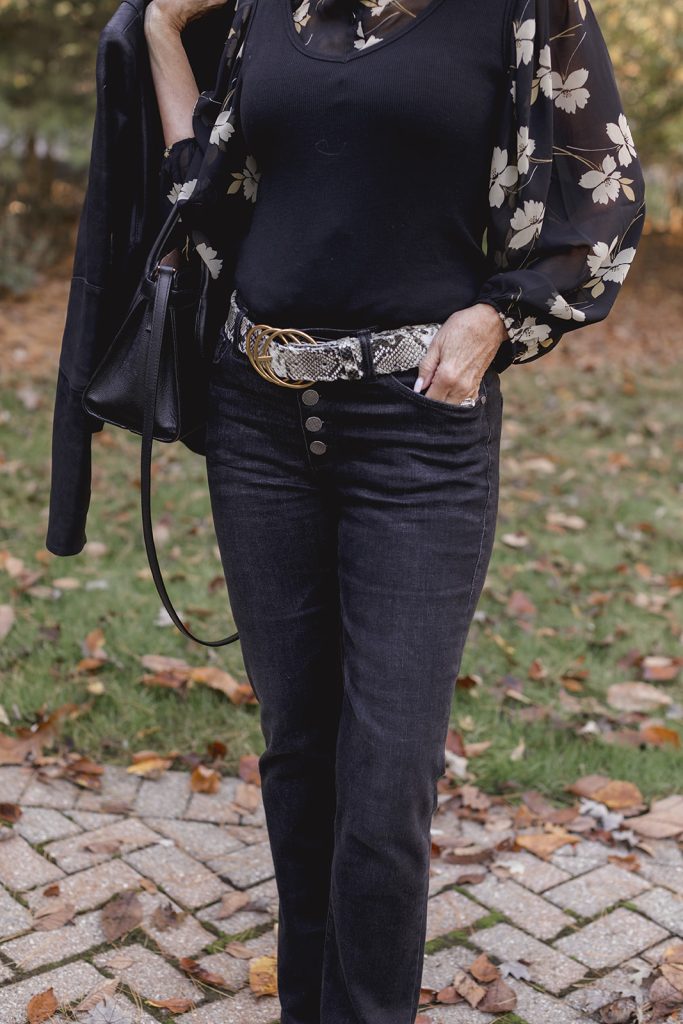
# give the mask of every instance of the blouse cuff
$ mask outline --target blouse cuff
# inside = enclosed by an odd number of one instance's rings
[[[164,150],[162,158],[160,171],[161,179],[161,195],[167,199],[169,203],[175,204],[181,192],[184,183],[188,180],[190,167],[198,145],[195,135],[178,140]]]

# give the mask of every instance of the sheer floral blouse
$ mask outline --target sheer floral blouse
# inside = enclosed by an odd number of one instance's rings
[[[503,39],[492,38],[491,49],[500,54],[501,93],[485,154],[477,154],[482,167],[484,206],[477,244],[485,268],[471,301],[491,304],[504,322],[509,338],[510,362],[525,363],[550,351],[566,332],[606,318],[627,275],[642,232],[645,210],[643,174],[605,43],[589,0],[503,0]],[[234,262],[233,236],[244,236],[258,201],[262,167],[244,138],[239,114],[240,70],[247,33],[257,4],[286,4],[300,44],[324,58],[343,61],[393,39],[409,40],[408,27],[442,0],[239,0],[214,89],[200,94],[193,112],[193,136],[167,147],[162,162],[162,199],[165,215],[178,203],[192,243],[217,283]],[[429,153],[424,153],[426,179],[420,186],[429,189]],[[454,116],[462,117],[462,105],[454,99]],[[458,206],[460,190],[452,188],[452,203]],[[468,166],[466,146],[460,158]],[[467,116],[477,118],[476,105]]]

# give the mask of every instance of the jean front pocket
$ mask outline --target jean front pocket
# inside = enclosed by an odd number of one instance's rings
[[[489,371],[485,374],[481,381],[478,394],[473,403],[457,404],[444,400],[432,398],[419,392],[414,391],[413,386],[418,375],[418,367],[407,370],[383,375],[377,379],[384,382],[393,390],[414,403],[443,414],[459,418],[478,415],[487,398],[487,389],[486,378]]]

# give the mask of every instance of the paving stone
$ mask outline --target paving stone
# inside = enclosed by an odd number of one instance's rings
[[[174,998],[190,998],[198,1005],[205,1001],[201,989],[157,954],[138,944],[133,944],[117,949],[109,949],[93,957],[93,963],[106,973],[112,974],[142,998],[159,1000]]]
[[[451,864],[440,862],[438,858],[432,860],[430,864],[429,895],[431,896],[435,895],[448,886],[454,884],[463,873],[469,871],[470,866],[466,865]],[[478,866],[474,865],[474,870],[481,870]]]
[[[422,979],[422,987],[438,991],[451,983],[457,970],[466,968],[475,960],[478,954],[465,947],[459,946],[452,946],[424,956]]]
[[[81,791],[75,784],[65,779],[57,777],[53,778],[46,778],[44,782],[34,777],[24,791],[21,798],[21,806],[37,806],[53,808],[63,810],[74,806]]]
[[[134,811],[142,817],[158,817],[177,818],[182,817],[191,796],[190,781],[190,774],[185,771],[167,771],[157,779],[143,779],[135,801]]]
[[[8,938],[23,932],[31,927],[32,920],[31,915],[22,905],[11,897],[4,889],[0,888],[0,938]]]
[[[574,876],[578,875],[600,866],[608,862],[608,858],[613,851],[600,843],[584,840],[577,844],[568,844],[559,848],[550,858],[550,863]]]
[[[650,888],[650,884],[632,872],[624,870],[613,864],[608,864],[583,874],[544,893],[545,898],[565,909],[573,911],[583,917],[593,917],[618,902],[632,898]]]
[[[141,925],[143,930],[167,956],[177,957],[188,956],[193,957],[215,940],[215,935],[207,930],[190,914],[184,911],[164,894],[160,892],[152,893],[142,892],[137,895],[143,907],[143,919]],[[167,927],[160,928],[154,915],[157,910],[162,910],[169,907],[180,915],[176,922]]]
[[[82,832],[77,836],[51,842],[45,847],[45,851],[65,872],[70,873],[86,869],[113,857],[158,842],[158,835],[136,818],[129,818],[86,832]],[[87,849],[87,845],[92,845],[94,849]]]
[[[444,1006],[420,1011],[426,1018],[436,1024],[487,1024],[495,1019],[492,1015],[472,1008],[466,1003]]]
[[[5,802],[20,803],[20,799],[21,795],[32,778],[34,773],[30,768],[26,768],[22,766],[2,766],[0,769],[0,802]]]
[[[511,921],[540,939],[550,939],[568,925],[573,923],[573,919],[541,897],[515,882],[508,879],[502,880],[489,873],[482,882],[468,886],[474,898],[506,915]]]
[[[244,848],[211,860],[207,862],[209,868],[236,888],[245,889],[274,876],[274,870],[271,851],[269,842],[265,842]]]
[[[81,830],[77,824],[59,811],[51,808],[25,807],[21,817],[14,827],[14,832],[19,834],[32,844],[43,844],[55,839],[79,834]]]
[[[26,1024],[26,1004],[35,995],[51,987],[59,1004],[61,1005],[81,999],[105,980],[90,964],[82,962],[74,962],[49,971],[40,973],[22,981],[3,988],[0,1003],[0,1024]]]
[[[0,843],[0,882],[9,888],[19,892],[39,884],[45,884],[64,877],[60,868],[33,850],[23,837],[15,835]]]
[[[556,948],[576,958],[591,968],[598,969],[616,965],[666,937],[666,931],[652,922],[625,908],[619,908],[594,921],[572,934],[559,939],[556,943]]]
[[[22,937],[4,943],[1,948],[4,955],[10,958],[20,970],[25,972],[49,965],[79,954],[105,941],[105,937],[101,926],[101,914],[99,910],[77,916],[69,923],[60,928],[46,931],[36,931]]]
[[[98,1016],[98,1020],[107,1020],[124,1021],[128,1024],[158,1024],[158,1019],[153,1017],[142,1008],[132,1002],[123,995],[117,992],[99,1004],[102,1016]],[[48,1024],[74,1024],[74,1020],[72,1015],[65,1017],[61,1015],[55,1018],[51,1018]],[[83,1017],[79,1016],[79,1021],[83,1021]]]
[[[124,767],[116,765],[105,765],[101,778],[101,789],[97,791],[88,790],[81,793],[75,806],[76,810],[83,811],[111,813],[110,805],[128,805],[132,808],[141,783],[138,777],[126,771]]]
[[[203,968],[216,974],[224,980],[227,990],[235,993],[248,984],[249,974],[249,960],[235,957],[223,952],[203,956],[198,961]]]
[[[245,844],[225,829],[213,823],[170,819],[153,817],[144,819],[145,823],[152,829],[173,840],[176,845],[198,860],[207,861],[239,849],[244,849]]]
[[[613,971],[580,988],[570,992],[566,995],[565,1002],[586,1014],[594,1014],[602,1007],[620,997],[638,993],[643,985],[634,982],[635,971],[648,966],[645,961],[639,958],[634,958]]]
[[[586,970],[584,966],[566,955],[507,924],[501,923],[489,928],[479,930],[472,934],[471,939],[477,947],[502,961],[523,959],[527,964],[532,982],[541,985],[550,992],[555,994],[576,983],[585,976]]]
[[[650,857],[638,851],[640,863],[640,874],[653,884],[668,888],[683,895],[683,855],[675,842],[668,840],[648,841],[648,846],[654,850],[654,855]]]
[[[668,937],[661,942],[643,951],[640,955],[642,959],[653,965],[658,965],[663,961],[665,952],[670,949],[681,944],[680,938],[674,935]]]
[[[530,1024],[586,1024],[586,1017],[564,1002],[538,991],[531,986],[513,978],[507,978],[506,981],[514,991],[517,997],[517,1003],[514,1010],[516,1014]]]
[[[211,924],[223,934],[228,935],[237,935],[249,929],[277,920],[277,913],[245,910],[238,911],[227,918],[218,918],[218,913],[222,902],[218,902],[198,912],[196,916],[201,920]]]
[[[197,908],[220,898],[227,889],[224,883],[201,863],[175,847],[158,844],[124,855],[125,861],[152,880],[170,896],[184,906],[190,908]]]
[[[658,924],[678,936],[683,936],[683,896],[662,888],[656,888],[644,893],[632,902],[639,910]]]
[[[259,826],[265,826],[266,822],[265,811],[262,803],[253,812],[239,811],[239,815],[240,825],[244,827]]]
[[[570,879],[571,875],[557,866],[526,851],[521,851],[513,854],[506,854],[496,857],[495,864],[504,866],[509,872],[512,879],[535,893],[541,893]]]
[[[253,845],[268,841],[268,834],[267,829],[263,826],[258,826],[242,824],[238,825],[228,824],[223,824],[223,830],[241,842],[248,845]]]
[[[90,831],[103,826],[108,825],[123,819],[123,815],[119,814],[96,812],[73,809],[66,812],[71,819],[85,831]]]
[[[447,890],[428,899],[426,941],[453,931],[467,928],[477,920],[487,915],[486,909],[455,890]]]
[[[250,991],[243,990],[234,995],[181,1015],[175,1018],[176,1024],[270,1024],[279,1020],[280,1014],[280,1000],[274,996],[254,997]]]
[[[239,812],[233,803],[240,780],[236,777],[223,777],[216,793],[212,794],[194,793],[182,817],[186,819],[193,819],[221,824],[239,824],[240,818]],[[149,813],[156,814],[155,810]]]
[[[135,888],[143,881],[141,876],[121,860],[117,859],[69,876],[63,876],[59,882],[59,898],[74,904],[77,911],[81,911],[91,909],[103,903],[113,895],[128,889]],[[43,905],[51,898],[43,896],[43,885],[25,893],[27,901],[33,910]]]

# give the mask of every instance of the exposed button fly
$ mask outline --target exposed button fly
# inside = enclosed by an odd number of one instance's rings
[[[302,402],[309,406],[313,405],[317,403],[319,399],[319,394],[316,390],[312,389],[306,389],[302,394]]]
[[[324,453],[327,449],[325,442],[319,440],[315,440],[308,446],[313,454],[320,455]]]
[[[310,431],[319,431],[322,426],[322,420],[317,416],[309,416],[305,421],[305,427]]]

